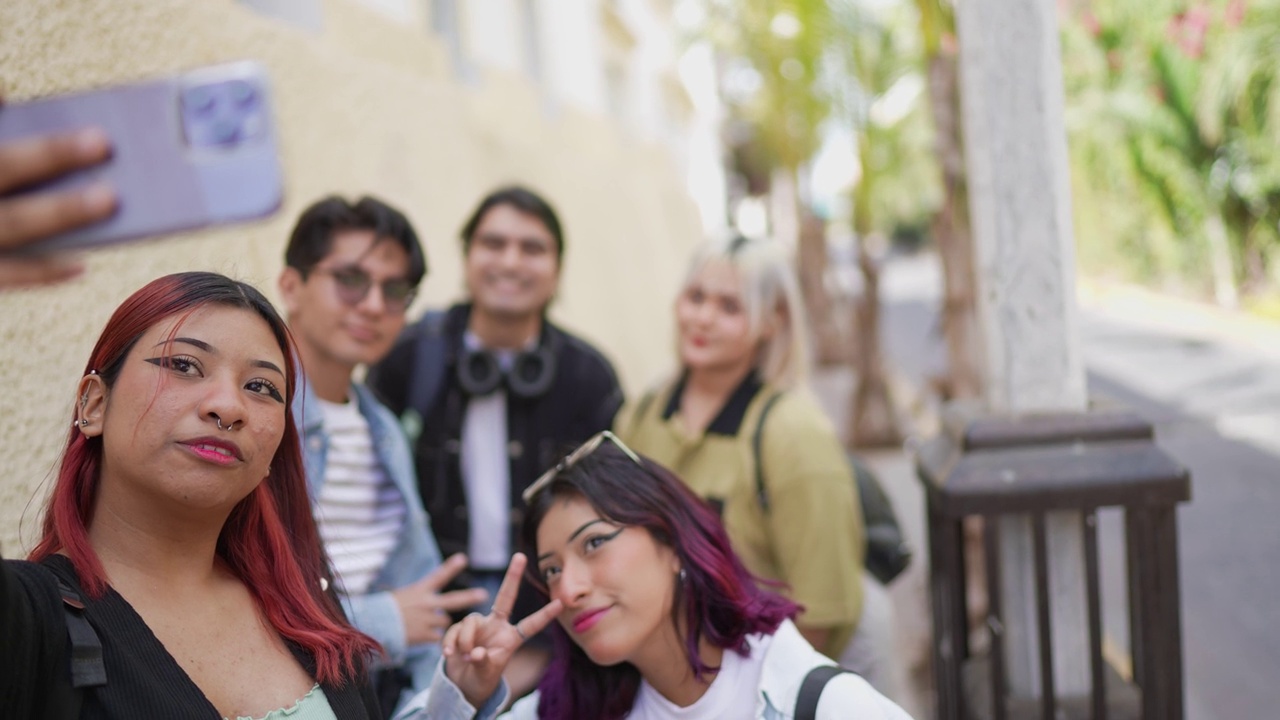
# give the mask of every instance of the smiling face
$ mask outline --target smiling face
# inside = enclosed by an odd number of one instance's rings
[[[522,211],[508,204],[499,204],[488,210],[481,219],[470,239],[465,261],[465,277],[468,291],[474,303],[475,310],[505,320],[518,320],[541,314],[555,294],[559,278],[559,260],[555,239],[545,224],[536,216]]]
[[[562,626],[595,664],[608,666],[627,661],[642,667],[663,662],[685,662],[672,619],[674,584],[681,567],[674,550],[657,542],[644,527],[620,526],[605,519],[580,495],[557,500],[546,513],[537,529],[538,574],[545,580],[551,598],[561,600],[565,609],[558,618]]]
[[[733,266],[723,261],[712,261],[705,264],[691,279],[676,301],[679,355],[683,365],[693,371],[717,371],[728,372],[743,371],[755,364],[758,348],[763,335],[752,327],[743,300],[739,275]]]
[[[410,271],[410,256],[396,241],[377,239],[372,230],[342,230],[334,235],[329,253],[305,274],[295,268],[285,268],[279,280],[291,331],[310,372],[335,365],[348,376],[355,365],[375,362],[386,354],[405,324],[404,309],[388,302],[383,293],[387,283],[405,285]],[[372,283],[363,297],[352,304],[344,300],[344,289],[338,285],[349,275],[361,273]]]
[[[171,316],[150,327],[131,348],[109,390],[97,375],[88,376],[81,382],[81,415],[90,421],[83,431],[89,436],[101,435],[103,446],[100,498],[136,497],[148,502],[228,512],[266,477],[286,427],[286,364],[280,347],[266,322],[253,311],[221,305],[206,305],[185,316]]]

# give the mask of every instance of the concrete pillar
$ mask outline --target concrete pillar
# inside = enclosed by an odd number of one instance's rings
[[[988,407],[995,413],[1084,410],[1086,403],[1086,382],[1076,324],[1074,247],[1063,104],[1063,87],[1056,0],[959,0],[956,4],[965,147],[977,273],[978,310],[982,329]],[[1048,517],[1055,690],[1058,697],[1089,693],[1086,609],[1080,515],[1056,512]],[[1036,634],[1032,535],[1027,516],[1001,520],[1004,632],[1010,692],[1023,697],[1040,697],[1039,644]]]

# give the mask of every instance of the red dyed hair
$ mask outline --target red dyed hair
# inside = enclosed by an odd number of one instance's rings
[[[330,579],[328,565],[311,512],[298,431],[289,408],[295,391],[297,372],[292,343],[285,324],[268,300],[252,286],[213,273],[191,272],[165,276],[149,283],[125,300],[108,321],[90,356],[85,372],[96,371],[108,387],[114,384],[131,349],[145,332],[159,321],[213,304],[249,310],[263,319],[274,335],[286,362],[285,421],[284,434],[271,462],[269,476],[232,510],[218,540],[217,553],[254,596],[268,622],[283,638],[298,645],[316,659],[316,680],[333,685],[361,678],[364,659],[379,648],[373,640],[349,626],[335,601],[321,590],[321,578]],[[88,527],[92,523],[103,452],[102,437],[88,438],[72,426],[43,523],[41,538],[29,557],[36,562],[59,551],[69,557],[88,596],[99,597],[108,589],[104,569],[88,538]]]

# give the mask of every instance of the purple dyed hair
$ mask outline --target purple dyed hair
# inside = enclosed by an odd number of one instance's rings
[[[704,637],[712,645],[747,655],[749,634],[773,634],[784,620],[795,617],[801,606],[760,586],[764,582],[751,575],[737,557],[717,514],[670,471],[645,457],[639,465],[610,441],[605,444],[557,476],[531,500],[523,527],[524,545],[535,558],[537,528],[555,502],[574,497],[584,498],[601,516],[620,525],[646,528],[656,541],[675,550],[685,572],[685,580],[675,585],[671,622],[687,629],[685,640],[689,665],[699,679],[718,670],[703,663],[697,651]],[[638,670],[627,662],[606,668],[595,664],[556,622],[550,628],[554,646],[554,658],[540,685],[539,717],[543,720],[573,720],[579,718],[622,719],[631,711],[641,681]],[[533,584],[545,592],[545,583],[531,564],[530,574]]]

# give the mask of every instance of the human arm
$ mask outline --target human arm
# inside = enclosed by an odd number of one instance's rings
[[[0,637],[3,650],[0,654],[0,707],[15,717],[62,717],[73,699],[69,684],[57,679],[67,675],[68,660],[66,655],[67,631],[56,581],[49,571],[33,563],[0,560]]]
[[[477,708],[468,702],[457,685],[448,679],[441,664],[437,668],[427,689],[408,701],[404,707],[394,715],[394,720],[491,720],[497,716],[497,720],[538,720],[539,693],[535,691],[515,702],[509,711],[498,716],[499,710],[507,704],[510,693],[504,682],[483,706]]]
[[[829,655],[838,656],[840,648],[832,647],[837,631],[854,627],[860,614],[862,598],[862,564],[864,535],[854,480],[843,449],[821,408],[808,397],[791,392],[782,397],[767,417],[761,438],[760,462],[769,507],[765,515],[771,552],[793,599],[806,607],[796,623],[815,647]],[[839,639],[847,643],[847,631]]]
[[[442,590],[467,566],[467,557],[460,553],[451,556],[439,567],[419,581],[391,592],[402,616],[406,637],[410,645],[427,642],[440,642],[449,624],[449,612],[464,610],[484,602],[489,598],[486,590],[475,588],[446,592]]]
[[[84,188],[54,192],[39,192],[11,198],[11,193],[33,185],[103,161],[110,155],[110,141],[100,129],[86,129],[75,132],[18,139],[0,144],[0,289],[53,283],[69,279],[81,273],[84,268],[80,262],[59,254],[17,257],[6,255],[5,251],[17,250],[56,234],[109,217],[116,208],[115,195],[108,185],[96,184]]]
[[[420,580],[392,591],[371,593],[364,595],[343,597],[344,606],[354,626],[379,641],[393,664],[403,664],[410,647],[423,643],[439,642],[450,622],[449,612],[468,608],[487,600],[487,593],[480,588],[446,592],[441,592],[455,576],[466,567],[466,556],[457,553]]]
[[[509,621],[527,559],[522,553],[513,556],[489,615],[471,614],[450,628],[442,641],[443,667],[448,679],[458,687],[469,704],[478,707],[484,705],[500,688],[503,671],[511,658],[527,639],[541,631],[562,611],[562,604],[554,600],[514,625]]]

